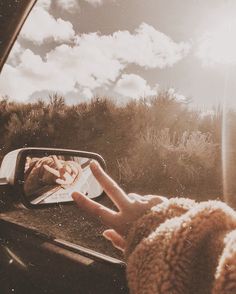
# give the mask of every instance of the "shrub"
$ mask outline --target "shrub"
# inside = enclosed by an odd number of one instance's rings
[[[51,96],[48,101],[43,100],[25,104],[10,101],[7,97],[0,99],[0,158],[11,150],[26,146],[53,147],[92,151],[100,153],[107,161],[108,169],[112,176],[122,184],[126,189],[146,193],[165,193],[183,195],[190,193],[204,194],[210,190],[215,190],[214,194],[221,194],[220,178],[221,174],[221,129],[222,113],[220,109],[210,114],[204,114],[189,108],[187,104],[178,101],[165,92],[151,99],[132,100],[125,105],[119,105],[108,98],[96,97],[87,103],[81,103],[71,106],[66,105],[64,99],[58,95]]]

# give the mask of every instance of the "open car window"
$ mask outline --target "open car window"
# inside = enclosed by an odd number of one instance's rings
[[[233,13],[236,7],[236,2],[222,0],[201,2],[197,1],[131,0],[39,0],[28,17],[3,69],[0,79],[1,142],[1,157],[10,150],[26,146],[39,146],[68,148],[94,151],[103,155],[107,162],[109,171],[127,191],[157,194],[186,196],[201,200],[222,198],[223,194],[227,201],[234,202],[235,182],[235,151],[236,137],[235,95],[236,23]]]

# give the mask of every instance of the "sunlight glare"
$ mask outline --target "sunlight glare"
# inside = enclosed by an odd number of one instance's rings
[[[220,24],[212,30],[205,33],[205,34],[201,40],[197,55],[203,60],[205,64],[210,65],[214,65],[218,64],[223,65],[236,64],[236,20],[232,20]]]
[[[235,195],[236,191],[236,184],[235,177],[236,179],[235,150],[235,145],[233,133],[232,134],[234,128],[231,121],[230,114],[231,109],[229,101],[230,91],[230,87],[233,83],[231,74],[233,68],[236,64],[236,20],[232,19],[227,21],[222,22],[211,30],[207,31],[202,39],[201,39],[197,54],[203,61],[203,65],[208,66],[217,70],[220,65],[220,70],[224,76],[223,84],[224,83],[222,98],[223,107],[222,116],[222,172],[223,188],[224,200],[233,207],[236,207],[236,199]]]
[[[223,23],[213,30],[207,32],[201,41],[201,45],[199,46],[198,55],[203,61],[204,65],[211,66],[217,68],[220,64],[222,72],[224,70],[224,91],[222,94],[223,111],[222,124],[222,170],[223,188],[224,200],[233,207],[236,207],[236,200],[235,196],[236,188],[235,179],[236,175],[235,156],[235,146],[232,134],[233,128],[230,117],[230,107],[228,99],[230,91],[229,87],[231,78],[231,70],[236,64],[236,20],[232,20]]]

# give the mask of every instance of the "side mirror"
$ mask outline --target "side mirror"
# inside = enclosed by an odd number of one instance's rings
[[[4,158],[1,166],[0,175],[0,180],[14,187],[16,192],[20,195],[23,203],[28,207],[32,207],[73,201],[70,194],[74,191],[82,192],[90,198],[95,198],[100,196],[104,193],[102,188],[93,175],[90,169],[90,161],[95,160],[105,169],[105,160],[99,155],[95,153],[71,150],[44,148],[23,148],[8,153]]]

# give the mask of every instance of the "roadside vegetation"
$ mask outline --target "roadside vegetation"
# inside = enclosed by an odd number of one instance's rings
[[[141,193],[159,193],[173,195],[191,196],[198,199],[210,198],[218,198],[222,193],[221,178],[222,174],[221,167],[221,128],[222,114],[220,108],[209,113],[193,110],[185,103],[178,101],[167,93],[163,92],[156,98],[131,101],[123,107],[105,98],[94,98],[91,102],[70,106],[66,105],[63,98],[55,95],[47,102],[40,101],[26,104],[11,102],[6,98],[0,99],[0,158],[13,149],[30,146],[66,148],[96,152],[101,154],[106,160],[109,172],[129,192],[133,191]]]

